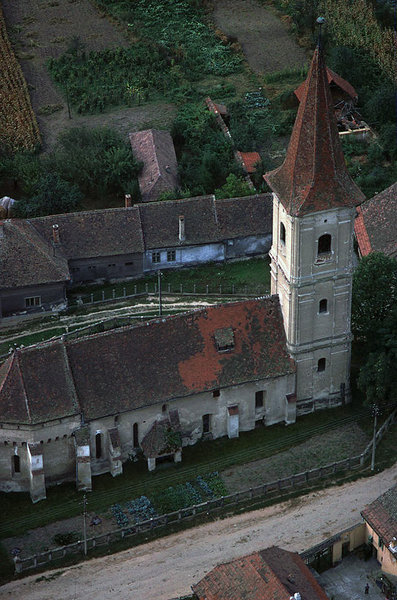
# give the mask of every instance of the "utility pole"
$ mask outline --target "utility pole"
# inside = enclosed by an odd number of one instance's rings
[[[159,310],[159,316],[163,315],[162,314],[162,292],[161,283],[162,273],[159,269],[158,274],[158,292]]]
[[[86,509],[87,505],[87,501],[86,494],[84,494],[83,499],[83,533],[84,553],[85,557],[87,554],[87,527],[86,523],[87,511]]]
[[[373,439],[372,446],[371,470],[372,471],[374,471],[375,467],[375,461],[376,439],[377,419],[379,412],[379,408],[378,406],[375,402],[372,407],[372,413],[374,417]]]

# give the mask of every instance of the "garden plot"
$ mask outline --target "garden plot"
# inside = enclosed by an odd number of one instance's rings
[[[299,47],[289,34],[286,26],[265,6],[256,0],[214,0],[214,23],[228,35],[237,38],[241,45],[245,56],[251,68],[258,73],[269,73],[296,66],[301,66],[307,62],[307,57],[305,51]]]

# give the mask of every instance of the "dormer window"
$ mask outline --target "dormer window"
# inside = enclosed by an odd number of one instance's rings
[[[214,334],[216,348],[218,352],[223,352],[230,351],[234,349],[234,333],[232,327],[226,327],[228,328],[217,329]]]
[[[318,256],[328,254],[331,252],[331,235],[329,234],[323,234],[318,240]]]
[[[285,244],[286,240],[286,230],[284,225],[281,221],[280,226],[280,242],[283,244]]]

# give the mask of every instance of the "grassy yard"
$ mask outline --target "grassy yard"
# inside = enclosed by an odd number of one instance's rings
[[[306,441],[314,436],[348,424],[367,420],[367,412],[357,405],[350,405],[343,408],[322,411],[309,415],[290,426],[279,425],[268,428],[258,428],[251,432],[241,433],[239,438],[234,440],[223,438],[208,442],[202,442],[183,449],[183,462],[178,465],[161,464],[155,472],[148,473],[146,462],[142,459],[135,463],[131,462],[125,463],[122,476],[115,478],[108,474],[93,478],[93,491],[88,496],[90,511],[105,512],[114,502],[125,502],[143,495],[153,495],[168,487],[192,480],[199,475],[204,475],[214,471],[221,472],[236,465],[241,465],[253,460],[266,458]],[[28,494],[1,494],[2,514],[0,522],[0,538],[21,534],[27,530],[55,521],[81,514],[82,493],[77,493],[74,482],[53,487],[48,490],[48,499],[33,506]]]
[[[194,293],[232,293],[234,288],[235,293],[264,295],[270,292],[270,279],[269,258],[265,257],[233,262],[215,263],[188,269],[164,270],[162,278],[162,288],[164,292],[170,292],[176,295],[181,292]],[[115,290],[115,296],[122,296],[125,288],[127,295],[148,291],[154,294],[157,290],[158,275],[152,275],[126,283],[108,283],[98,286],[84,286],[71,289],[69,293],[69,299],[73,301],[77,296],[93,294],[95,300],[101,300],[103,290],[106,298],[112,298],[112,290]]]

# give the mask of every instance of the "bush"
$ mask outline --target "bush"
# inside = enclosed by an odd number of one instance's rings
[[[70,212],[78,209],[82,201],[83,197],[78,188],[74,185],[62,180],[57,172],[43,174],[39,180],[34,194],[28,198],[24,198],[18,201],[13,209],[14,216],[25,218]]]
[[[75,543],[79,540],[79,536],[76,532],[72,531],[73,532],[55,534],[53,537],[53,542],[58,546],[64,546]]]

